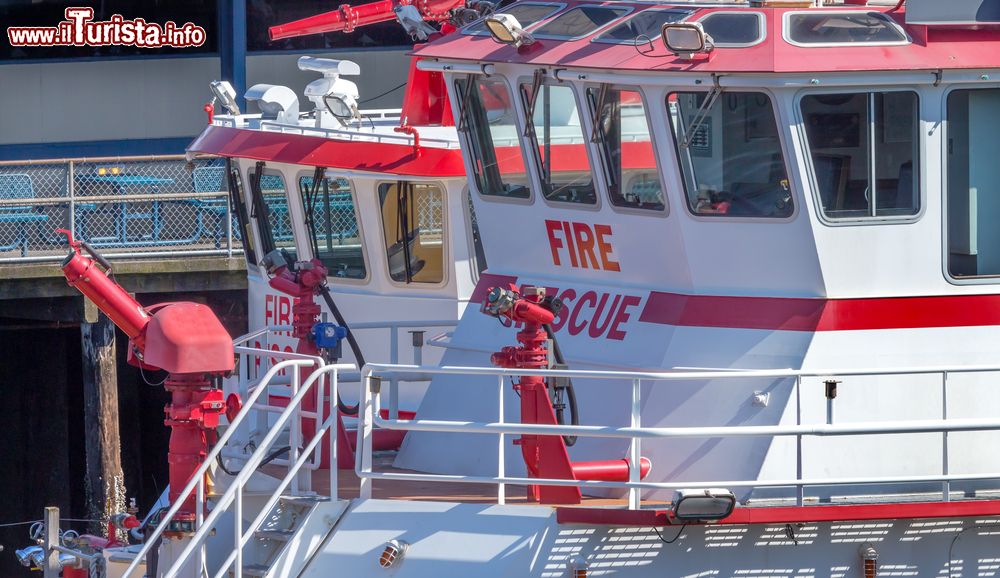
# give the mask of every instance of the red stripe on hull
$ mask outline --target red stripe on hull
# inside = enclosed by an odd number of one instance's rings
[[[728,517],[716,523],[735,525],[831,522],[877,520],[948,518],[1000,515],[1000,500],[982,500],[976,501],[849,505],[775,507],[739,507]],[[630,510],[603,508],[557,508],[557,522],[563,524],[579,524],[603,526],[618,526],[641,527],[676,525],[683,523],[671,518],[668,510]]]
[[[650,295],[640,317],[641,322],[679,326],[798,331],[830,331],[979,326],[1000,325],[1000,295],[936,296],[885,298],[831,299],[711,296],[697,296],[653,291]]]
[[[437,178],[464,177],[465,171],[460,150],[423,147],[419,156],[415,155],[412,146],[395,144],[337,140],[309,136],[212,126],[208,126],[187,149],[192,152],[283,163],[390,174]]]

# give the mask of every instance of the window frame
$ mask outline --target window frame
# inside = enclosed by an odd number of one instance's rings
[[[472,225],[472,213],[474,210],[474,199],[472,195],[473,190],[471,186],[465,186],[461,192],[463,208],[464,225],[467,242],[467,249],[469,252],[469,264],[470,278],[474,285],[479,281],[481,274],[479,267],[480,266],[478,253],[476,249],[475,236]],[[486,258],[485,244],[481,243],[484,258]],[[479,228],[480,237],[483,229]],[[482,272],[486,272],[486,267],[484,267]]]
[[[808,89],[799,91],[795,96],[793,103],[795,121],[798,126],[798,135],[802,146],[801,150],[802,156],[801,165],[805,172],[804,176],[819,220],[824,225],[833,227],[846,226],[864,226],[894,224],[910,224],[920,221],[927,209],[927,184],[923,172],[926,165],[926,141],[922,138],[923,130],[922,108],[925,101],[921,98],[922,93],[917,86],[888,86],[883,90],[872,90],[861,87],[842,87],[822,89]],[[802,110],[802,102],[805,97],[815,95],[888,93],[891,92],[910,92],[917,96],[917,153],[914,160],[918,163],[914,175],[918,183],[918,198],[920,205],[918,211],[911,215],[866,216],[838,218],[829,218],[823,208],[816,174]]]
[[[454,261],[451,251],[450,235],[451,227],[450,220],[449,189],[445,181],[432,179],[409,178],[393,179],[379,178],[373,180],[373,193],[378,215],[380,244],[384,278],[393,287],[416,290],[427,289],[441,289],[447,287],[450,283],[452,278],[451,269]],[[394,280],[391,276],[389,269],[388,248],[385,244],[385,224],[383,216],[382,203],[380,199],[380,190],[383,185],[396,185],[399,181],[404,181],[414,184],[433,185],[438,187],[442,191],[443,201],[442,219],[444,231],[442,235],[442,280],[438,282],[412,282],[408,283]]]
[[[368,285],[372,280],[371,263],[367,249],[364,226],[359,209],[359,196],[354,180],[345,174],[334,172],[327,166],[324,178],[336,180],[341,179],[346,180],[350,188],[352,201],[365,270],[364,278],[339,277],[328,274],[327,280],[341,283],[355,285]],[[314,177],[313,172],[304,169],[297,172],[295,182],[302,208],[303,218],[307,209],[300,185],[300,179]],[[316,255],[312,254],[311,240],[307,239],[307,254],[312,258],[321,259]],[[303,219],[303,230],[306,236],[310,235]]]
[[[794,222],[799,217],[803,197],[800,193],[792,162],[796,159],[789,154],[794,152],[790,138],[790,133],[782,123],[780,107],[782,102],[771,89],[760,87],[734,87],[736,92],[758,93],[767,96],[770,101],[776,125],[779,145],[789,185],[789,192],[792,203],[792,210],[789,215],[782,217],[708,215],[695,213],[691,206],[687,188],[688,186],[677,135],[674,130],[669,105],[670,95],[677,93],[699,92],[707,94],[711,92],[711,87],[691,86],[667,86],[662,93],[664,106],[663,113],[667,125],[666,130],[671,141],[672,155],[676,163],[677,177],[681,185],[679,190],[687,217],[697,221],[716,223],[733,223],[782,224]],[[725,90],[720,98],[725,96]]]
[[[670,213],[670,205],[667,192],[667,182],[660,151],[655,134],[654,122],[649,105],[650,100],[642,87],[625,84],[597,83],[592,82],[582,85],[583,93],[587,104],[588,120],[590,134],[594,134],[593,120],[594,116],[591,106],[590,89],[600,90],[601,84],[608,84],[609,89],[624,90],[638,93],[642,99],[643,108],[652,147],[656,173],[660,180],[663,208],[657,209],[625,206],[616,204],[612,198],[609,184],[610,170],[602,142],[589,142],[589,138],[585,135],[591,148],[595,149],[594,154],[600,159],[598,168],[592,168],[592,171],[600,173],[601,188],[610,208],[614,211],[624,214],[667,217]]]
[[[474,166],[471,161],[472,154],[462,154],[467,175],[474,175],[469,181],[470,188],[474,189],[479,197],[487,201],[529,205],[533,204],[540,184],[536,179],[531,169],[527,166],[530,162],[529,158],[530,150],[526,150],[524,133],[526,125],[524,121],[526,110],[523,105],[523,100],[520,96],[519,85],[511,87],[511,80],[502,74],[485,75],[492,79],[496,79],[503,83],[508,92],[514,111],[514,125],[519,136],[518,141],[525,167],[529,193],[527,197],[516,197],[512,196],[487,194],[480,190]],[[458,81],[467,79],[466,75],[456,75],[450,83],[447,90],[454,91],[454,98],[450,101],[458,104],[457,112],[460,119],[465,113],[464,108],[467,104],[463,101],[464,93],[458,88]],[[472,152],[474,148],[471,132],[459,130],[456,124],[456,131],[467,152]],[[479,75],[472,74],[474,79]]]
[[[531,24],[523,27],[528,30],[546,21],[564,11],[567,6],[567,2],[548,2],[537,0],[530,0],[528,1],[512,3],[508,8],[519,5],[527,5],[550,6],[554,8],[548,15]],[[460,30],[461,34],[470,36],[487,37],[491,36],[489,30],[479,31],[473,31],[468,29],[483,22],[485,18],[480,18],[466,25]]]
[[[962,83],[948,86],[942,93],[940,117],[942,121],[941,144],[941,155],[942,193],[941,220],[942,239],[941,243],[942,267],[942,272],[946,281],[951,285],[958,286],[994,285],[1000,284],[1000,274],[992,275],[961,277],[956,277],[952,275],[949,262],[950,251],[949,246],[950,242],[948,202],[949,193],[950,167],[948,160],[948,144],[951,138],[950,119],[948,115],[949,99],[953,92],[960,91],[989,90],[1000,90],[1000,83]]]
[[[582,34],[574,36],[570,36],[554,34],[531,34],[536,39],[563,41],[570,42],[597,35],[603,32],[615,24],[623,22],[627,18],[637,9],[633,6],[625,4],[605,4],[590,3],[588,4],[578,4],[553,14],[544,20],[539,21],[536,26],[528,27],[534,30],[573,10],[588,8],[603,8],[611,10],[624,10],[624,13],[601,26]]]
[[[604,198],[603,172],[599,169],[594,157],[595,153],[594,144],[590,142],[588,131],[592,128],[590,119],[583,113],[589,110],[589,105],[580,99],[585,97],[585,91],[580,91],[574,82],[557,80],[552,74],[546,74],[540,86],[567,86],[572,92],[577,111],[580,116],[581,136],[586,153],[595,194],[595,202],[591,204],[549,200],[544,193],[545,187],[542,178],[542,168],[536,131],[532,130],[531,137],[525,136],[521,140],[523,149],[527,146],[526,162],[531,162],[531,182],[539,191],[537,197],[548,206],[564,209],[569,208],[579,210],[598,211],[602,209]],[[518,76],[516,80],[519,128],[523,136],[527,127],[527,105],[523,88],[532,84],[533,76]]]
[[[719,9],[704,15],[695,21],[704,25],[704,21],[717,15],[738,14],[738,15],[751,14],[756,16],[757,20],[759,37],[756,41],[749,43],[721,43],[713,41],[714,48],[744,48],[756,46],[766,41],[767,37],[767,21],[766,16],[763,12],[751,10],[739,10]]]
[[[817,10],[794,10],[786,12],[782,15],[782,37],[785,42],[796,47],[807,48],[842,47],[904,46],[914,43],[906,29],[884,13],[876,10]],[[882,19],[890,26],[902,34],[903,40],[891,42],[829,42],[805,43],[794,40],[790,37],[790,30],[791,18],[796,15],[815,15],[817,14],[836,14],[840,15],[861,14],[865,15],[876,14],[878,18]]]

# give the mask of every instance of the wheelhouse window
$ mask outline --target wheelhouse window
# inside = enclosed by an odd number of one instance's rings
[[[786,13],[785,28],[785,37],[790,43],[804,45],[888,45],[909,43],[905,33],[892,19],[878,12],[836,12],[810,11],[802,12]]]
[[[401,181],[396,183],[384,183],[379,186],[378,191],[382,217],[383,229],[390,279],[400,283],[441,283],[444,279],[444,245],[445,233],[444,210],[444,191],[436,184]]]
[[[296,254],[296,249],[291,218],[289,210],[284,179],[280,173],[266,171],[263,163],[258,163],[255,169],[251,170],[248,177],[253,197],[251,217],[256,220],[261,237],[262,258],[276,249],[284,249],[294,258]]]
[[[872,217],[899,217],[916,215],[920,210],[919,176],[919,120],[918,97],[914,92],[869,92],[856,93],[809,95],[802,98],[801,107],[820,203],[825,217],[832,219],[854,219]]]
[[[536,151],[543,196],[550,201],[596,205],[596,194],[580,114],[572,88],[566,85],[542,83],[522,84],[522,93],[528,113],[530,142]]]
[[[947,160],[947,195],[948,271],[953,278],[964,278],[1000,275],[1000,229],[996,225],[1000,217],[1000,111],[1000,89],[978,89],[974,90],[955,90],[949,94],[947,104],[948,155]]]
[[[505,197],[528,198],[530,194],[525,164],[510,91],[501,79],[477,76],[458,80],[456,86],[462,107],[460,128],[468,135],[473,154],[473,168],[477,187],[481,194]]]
[[[336,278],[363,279],[367,276],[361,234],[357,219],[354,195],[348,179],[324,175],[318,179],[314,176],[299,177],[299,189],[303,204],[308,236],[314,257],[319,259],[328,270],[330,276]]]
[[[566,11],[539,26],[531,34],[537,38],[562,39],[579,38],[590,34],[604,26],[628,14],[633,8],[594,5],[590,6],[579,6]]]
[[[599,146],[605,168],[611,202],[616,206],[643,209],[660,210],[664,208],[662,185],[656,163],[655,154],[642,94],[635,90],[602,85],[601,87],[588,89],[587,96],[595,122],[595,133],[593,137]]]
[[[713,43],[716,47],[731,47],[750,46],[763,41],[765,32],[765,19],[763,14],[756,12],[722,11],[710,14],[699,21],[703,26],[706,33],[712,37]]]
[[[566,4],[558,3],[544,3],[520,2],[503,8],[497,11],[513,16],[518,22],[522,28],[526,28],[550,16],[563,8]],[[490,35],[483,20],[479,20],[464,28],[462,33],[477,35]]]
[[[660,36],[663,25],[667,23],[677,22],[693,14],[694,10],[670,9],[648,9],[640,12],[623,22],[613,26],[595,38],[593,42],[619,44],[638,44],[652,41]]]
[[[688,206],[691,212],[699,216],[725,217],[785,218],[793,213],[793,202],[773,106],[769,95],[757,92],[724,92],[717,89],[711,92],[680,92],[669,95],[667,101],[672,131],[685,184]]]

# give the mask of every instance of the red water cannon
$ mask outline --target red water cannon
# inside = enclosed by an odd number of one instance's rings
[[[169,496],[172,503],[203,462],[209,450],[208,439],[214,439],[220,416],[227,409],[220,383],[222,378],[232,372],[234,365],[234,349],[231,337],[210,308],[201,304],[189,302],[164,303],[145,308],[114,280],[111,264],[83,240],[74,240],[70,231],[58,230],[66,235],[71,249],[61,266],[68,283],[89,299],[129,337],[128,358],[130,363],[146,370],[164,370],[169,373],[163,385],[171,394],[171,403],[165,407],[165,425],[171,428],[168,457],[170,484]],[[195,495],[186,499],[169,532],[177,534],[194,532]]]
[[[335,10],[283,24],[269,27],[269,36],[272,41],[313,34],[332,32],[352,32],[359,27],[396,20],[404,7],[412,6],[424,20],[445,22],[453,17],[453,11],[461,9],[465,4],[465,0],[380,0],[375,2],[353,6],[349,4],[342,4]]]
[[[549,353],[555,338],[550,326],[561,310],[562,304],[558,298],[548,297],[544,288],[522,285],[520,289],[512,284],[507,287],[492,287],[481,307],[481,312],[501,320],[507,326],[522,324],[516,336],[519,346],[506,346],[491,356],[491,363],[500,367],[524,369],[547,369],[553,366]],[[625,481],[629,479],[630,465],[626,459],[579,462],[572,462],[569,457],[566,438],[558,435],[522,435],[513,442],[520,446],[529,477],[537,478],[613,481]],[[520,397],[521,423],[530,424],[560,425],[560,420],[553,402],[556,387],[541,376],[522,376],[514,386]],[[528,499],[546,504],[578,504],[581,500],[581,491],[577,486],[528,486]],[[651,462],[645,458],[640,459],[640,478],[644,478],[651,469]]]

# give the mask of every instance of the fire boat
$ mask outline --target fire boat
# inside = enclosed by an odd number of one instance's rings
[[[725,3],[524,0],[503,6],[383,0],[275,27],[271,37],[318,33],[396,18],[417,39],[402,111],[360,111],[350,62],[304,57],[298,66],[323,76],[304,89],[314,108],[304,112],[291,88],[256,84],[245,95],[261,112],[243,113],[226,83],[212,84],[222,108],[188,152],[221,156],[248,253],[252,332],[233,340],[204,305],[174,302],[144,309],[113,281],[112,265],[84,241],[70,239],[66,278],[126,332],[133,364],[168,371],[171,486],[163,501],[144,518],[121,518],[136,543],[96,541],[24,552],[26,561],[50,572],[83,570],[111,577],[517,576],[758,577],[994,576],[1000,569],[994,549],[1000,526],[1000,459],[987,450],[1000,442],[1000,239],[992,223],[1000,179],[1000,1],[898,2],[771,0]]]

